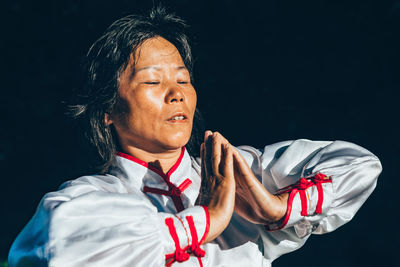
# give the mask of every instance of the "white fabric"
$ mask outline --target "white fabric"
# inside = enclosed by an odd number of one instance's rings
[[[206,213],[202,206],[194,206],[200,187],[200,173],[199,159],[191,158],[186,151],[182,161],[170,178],[171,182],[177,186],[188,178],[193,182],[183,193],[182,198],[185,209],[178,214],[171,197],[149,193],[142,193],[144,185],[165,190],[169,189],[160,175],[135,162],[118,156],[113,168],[108,175],[85,176],[65,183],[59,191],[46,194],[40,203],[37,212],[12,245],[9,256],[9,266],[165,266],[165,255],[175,252],[175,245],[165,222],[166,218],[173,218],[179,240],[182,248],[192,243],[186,216],[193,216],[199,240],[203,237],[206,227]],[[289,223],[281,230],[269,232],[261,225],[252,224],[234,213],[228,228],[214,242],[200,246],[207,252],[202,259],[203,266],[270,266],[271,262],[281,255],[300,248],[312,233],[321,234],[332,231],[350,220],[374,189],[381,167],[379,160],[370,152],[356,145],[342,141],[328,142],[314,142],[306,140],[298,140],[278,143],[266,147],[262,151],[246,146],[238,148],[255,174],[269,191],[273,193],[279,189],[295,183],[302,177],[320,172],[332,177],[333,182],[323,184],[324,194],[323,213],[314,215],[318,194],[315,186],[307,189],[310,199],[308,206],[308,216],[300,216],[301,205],[298,194],[294,199]],[[199,266],[199,260],[192,254],[188,261],[180,263],[176,262],[172,266]]]

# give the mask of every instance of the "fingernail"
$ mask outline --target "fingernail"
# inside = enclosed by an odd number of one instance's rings
[[[212,132],[210,130],[206,130],[208,131],[205,131],[205,135],[204,138],[207,139],[211,134],[212,136]]]

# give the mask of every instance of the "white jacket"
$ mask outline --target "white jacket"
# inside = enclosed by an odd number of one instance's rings
[[[332,231],[350,220],[375,188],[381,165],[377,157],[362,147],[343,141],[328,142],[303,140],[281,142],[267,146],[261,151],[248,146],[238,148],[254,173],[271,193],[283,190],[290,192],[287,213],[283,224],[264,226],[251,223],[235,214],[226,230],[212,243],[200,245],[208,234],[209,220],[207,207],[195,206],[201,184],[199,160],[191,157],[183,147],[180,158],[167,175],[150,167],[146,163],[119,152],[109,174],[86,176],[64,183],[58,191],[46,194],[41,201],[35,215],[13,243],[9,255],[9,266],[16,266],[165,266],[166,261],[176,266],[270,266],[271,262],[281,255],[299,249],[311,234],[321,234]]]

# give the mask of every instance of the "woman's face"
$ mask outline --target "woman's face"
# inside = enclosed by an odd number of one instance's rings
[[[127,67],[119,77],[119,93],[120,99],[115,109],[110,115],[108,123],[113,123],[117,132],[122,148],[133,147],[154,153],[158,153],[166,151],[179,149],[187,143],[190,138],[197,98],[195,90],[191,83],[190,76],[176,47],[164,38],[156,37],[145,41],[135,52],[135,65],[132,57]]]

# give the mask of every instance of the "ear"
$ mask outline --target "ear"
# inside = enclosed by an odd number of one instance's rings
[[[111,114],[105,113],[104,121],[106,126],[108,126],[112,124],[113,122],[110,115]]]

